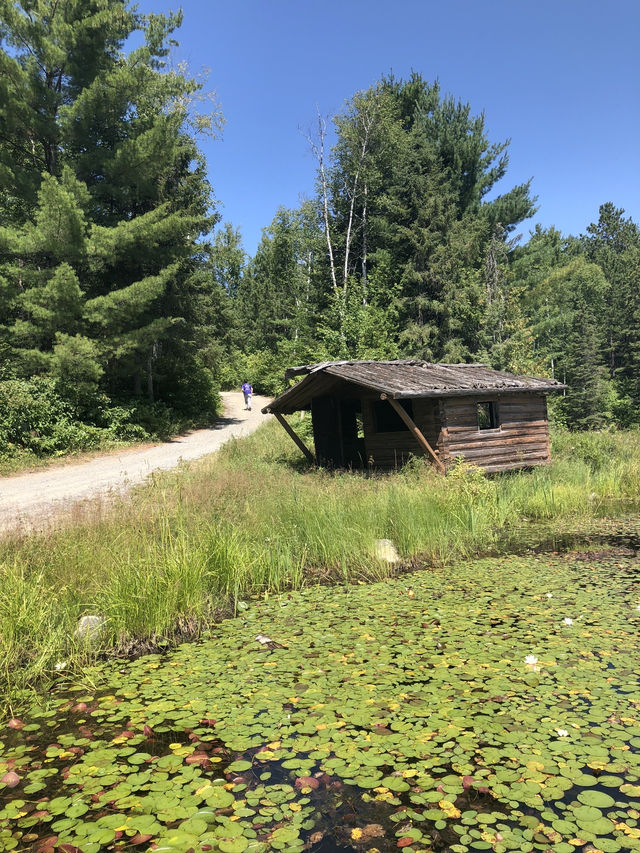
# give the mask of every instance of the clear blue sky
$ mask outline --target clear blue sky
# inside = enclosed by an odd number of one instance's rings
[[[504,190],[531,177],[540,212],[522,228],[525,238],[535,222],[558,227],[564,234],[578,234],[597,218],[599,205],[610,200],[640,223],[640,3],[636,0],[508,0],[249,0],[183,0],[184,24],[177,36],[181,44],[173,56],[188,62],[192,72],[210,69],[210,86],[216,90],[226,121],[221,141],[202,144],[221,216],[242,230],[245,248],[251,255],[279,205],[295,207],[302,195],[313,195],[315,166],[301,132],[313,124],[317,104],[322,114],[334,115],[358,89],[365,89],[390,70],[403,79],[414,69],[429,81],[439,78],[443,91],[471,104],[473,114],[485,111],[488,136],[493,143],[511,137],[510,167],[500,189]],[[166,12],[178,5],[164,0],[140,0],[140,11]]]

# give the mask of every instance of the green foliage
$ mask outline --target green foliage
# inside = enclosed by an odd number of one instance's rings
[[[565,238],[553,228],[545,231],[537,227],[528,244],[514,253],[512,272],[521,289],[520,306],[532,332],[532,350],[543,371],[567,382],[570,387],[566,397],[554,405],[555,416],[566,425],[583,429],[613,423],[624,427],[640,422],[640,412],[636,370],[638,311],[636,283],[640,260],[640,229],[629,219],[624,219],[623,211],[608,203],[600,207],[599,221],[590,225],[581,239]]]
[[[192,132],[194,119],[199,128],[212,130],[220,115],[194,117],[195,102],[201,97],[201,83],[167,67],[167,57],[182,16],[141,15],[123,0],[4,2],[0,3],[0,42],[8,48],[0,62],[10,78],[3,91],[9,101],[0,108],[11,134],[0,139],[0,317],[0,342],[4,360],[18,376],[50,375],[63,395],[89,423],[95,414],[90,400],[104,393],[124,399],[143,397],[178,409],[172,419],[196,417],[195,394],[203,394],[202,418],[207,420],[215,409],[215,367],[211,357],[214,335],[226,322],[215,318],[224,307],[218,284],[204,266],[209,248],[198,240],[217,220],[210,212],[210,190]],[[125,42],[137,33],[139,46],[125,54]]]
[[[341,283],[346,294],[357,275],[365,289],[379,262],[385,264],[383,275],[397,289],[392,298],[396,314],[392,342],[405,354],[429,358],[466,360],[479,350],[483,328],[492,321],[485,311],[491,295],[485,294],[484,265],[495,233],[503,243],[516,224],[531,215],[534,209],[527,184],[489,202],[483,199],[505,174],[508,162],[505,144],[492,144],[486,139],[483,117],[471,117],[470,106],[441,95],[438,84],[428,85],[418,74],[405,81],[384,77],[375,87],[355,95],[344,114],[335,118],[338,135],[331,175],[332,231],[340,263],[345,267]]]
[[[57,394],[54,381],[49,378],[40,377],[29,380],[5,380],[0,383],[0,450],[4,455],[19,447],[36,452],[48,442],[55,443],[54,432],[56,423],[68,419],[71,414],[70,406]]]
[[[292,343],[291,350],[295,362],[299,364],[301,357],[295,353],[316,346],[315,322],[323,301],[321,271],[318,257],[322,255],[321,240],[315,208],[308,202],[296,210],[279,209],[270,227],[264,230],[262,239],[255,256],[247,268],[237,291],[237,303],[245,350],[249,351],[267,349],[275,352],[283,342]]]
[[[613,464],[623,463],[625,455],[628,451],[626,445],[621,443],[616,433],[603,431],[597,432],[571,432],[559,430],[553,433],[552,452],[555,456],[568,456],[572,458],[581,460],[596,472],[605,470]],[[629,435],[632,439],[634,433]]]
[[[94,449],[127,437],[126,430],[120,433],[109,424],[103,427],[83,422],[77,414],[78,400],[82,395],[80,389],[66,384],[59,385],[53,377],[36,377],[26,380],[0,380],[0,460],[21,459],[26,462],[40,457]],[[83,397],[84,404],[95,410],[100,401],[94,397]]]
[[[199,383],[197,374],[190,388],[191,399],[171,400],[172,405],[159,401],[152,403],[143,399],[115,404],[99,390],[98,385],[89,379],[83,368],[94,365],[90,357],[86,363],[83,359],[86,342],[70,339],[60,343],[59,375],[38,376],[28,379],[0,379],[0,462],[6,471],[48,456],[56,456],[66,453],[94,450],[127,442],[169,437],[190,426],[202,424],[216,417],[219,400],[217,390],[205,371]]]

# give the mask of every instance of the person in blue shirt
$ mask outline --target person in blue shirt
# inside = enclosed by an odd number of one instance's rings
[[[251,411],[251,398],[253,393],[253,389],[251,384],[246,381],[242,384],[242,391],[244,396],[245,406],[245,410]]]

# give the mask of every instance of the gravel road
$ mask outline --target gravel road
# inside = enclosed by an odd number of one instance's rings
[[[0,478],[0,532],[39,528],[47,525],[55,518],[68,516],[79,502],[115,494],[123,494],[130,487],[143,481],[154,471],[176,467],[180,462],[196,459],[215,451],[231,438],[245,436],[257,429],[266,419],[259,410],[270,401],[267,397],[253,396],[252,411],[245,411],[242,393],[223,392],[224,415],[212,428],[198,430],[161,444],[106,453],[81,463],[69,463],[39,471]]]

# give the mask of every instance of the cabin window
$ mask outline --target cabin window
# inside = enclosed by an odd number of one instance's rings
[[[380,433],[404,431],[407,427],[397,412],[388,401],[377,401],[373,403],[373,411],[375,427],[376,432]],[[399,401],[411,419],[413,419],[413,408],[411,399],[410,400]]]
[[[477,412],[478,430],[487,430],[498,429],[500,425],[498,413],[498,404],[493,400],[488,402],[479,402],[477,405]]]

